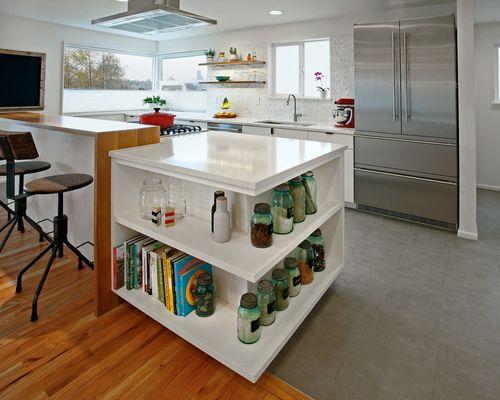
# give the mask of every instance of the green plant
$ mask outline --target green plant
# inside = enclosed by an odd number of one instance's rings
[[[208,57],[214,57],[216,53],[217,52],[213,49],[208,49],[204,51],[205,56]]]
[[[231,47],[230,50],[230,54],[237,55],[237,49],[235,47]]]
[[[153,104],[157,105],[161,107],[166,105],[167,104],[166,100],[163,99],[159,96],[153,96],[151,97],[147,97],[143,99],[143,103],[146,104]]]

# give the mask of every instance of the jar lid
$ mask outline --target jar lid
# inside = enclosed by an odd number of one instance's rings
[[[270,208],[269,204],[263,203],[257,203],[254,207],[254,213],[259,214],[269,214],[270,212]]]
[[[201,286],[206,286],[212,284],[213,280],[212,279],[212,275],[209,273],[205,272],[201,274],[200,274],[197,279],[197,284]]]
[[[214,192],[214,195],[217,196],[224,196],[225,194],[225,192],[221,190],[218,190]]]
[[[302,184],[302,180],[301,177],[296,177],[292,179],[287,182],[291,185],[296,185],[294,186],[301,184]]]
[[[241,298],[240,304],[243,308],[252,309],[250,308],[255,308],[257,305],[257,298],[255,294],[249,292],[244,294],[243,294]]]
[[[269,280],[264,279],[258,282],[258,291],[262,293],[268,293],[272,292],[274,287],[272,282]]]
[[[301,175],[301,176],[306,177],[311,177],[313,176],[313,172],[312,171],[308,171],[302,174]]]
[[[286,280],[288,276],[287,272],[282,268],[277,268],[273,270],[272,274],[272,278],[277,281]]]
[[[315,230],[311,235],[311,236],[316,237],[320,237],[322,234],[321,230],[319,228]]]
[[[287,269],[293,269],[298,267],[298,263],[296,258],[292,257],[286,257],[284,261],[284,267]]]
[[[305,249],[306,250],[310,248],[311,248],[311,243],[307,240],[305,240],[299,244],[299,246],[301,249]]]
[[[281,192],[285,192],[289,191],[289,185],[286,183],[282,183],[284,184],[281,184],[275,188],[275,190]]]
[[[217,201],[227,201],[227,198],[223,195],[221,195],[217,197],[216,200]]]

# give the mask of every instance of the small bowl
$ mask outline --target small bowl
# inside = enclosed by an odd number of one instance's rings
[[[228,81],[230,78],[230,76],[217,76],[215,77],[217,81],[222,82]]]

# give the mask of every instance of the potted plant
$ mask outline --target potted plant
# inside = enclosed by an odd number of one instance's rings
[[[150,108],[155,110],[157,112],[168,103],[163,99],[159,96],[150,96],[152,97],[147,97],[143,100],[143,104],[148,104]]]
[[[323,82],[324,76],[322,72],[315,72],[315,79],[318,83],[319,81],[319,86],[317,86],[317,89],[320,93],[320,95],[322,99],[326,99],[327,97],[328,92],[330,89],[326,87],[325,87]]]
[[[214,57],[216,53],[217,52],[213,49],[206,49],[204,53],[206,57],[206,63],[213,63],[214,61]]]
[[[231,47],[230,50],[230,61],[239,61],[239,57],[237,51],[238,50],[234,47]]]

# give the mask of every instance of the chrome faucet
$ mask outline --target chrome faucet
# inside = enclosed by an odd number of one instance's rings
[[[288,107],[290,103],[290,98],[293,98],[294,102],[294,122],[298,122],[298,118],[302,116],[302,114],[298,114],[297,111],[297,100],[295,95],[293,94],[289,94],[286,104]]]

